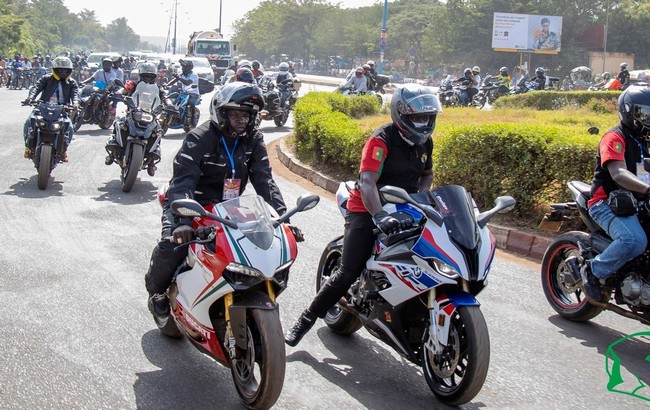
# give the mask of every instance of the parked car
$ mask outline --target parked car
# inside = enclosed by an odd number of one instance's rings
[[[184,57],[181,59],[192,61],[194,66],[193,72],[197,74],[199,78],[202,78],[206,80],[214,83],[214,73],[210,64],[206,57],[191,56],[193,57]],[[176,61],[175,66],[176,72],[180,72],[180,65]]]

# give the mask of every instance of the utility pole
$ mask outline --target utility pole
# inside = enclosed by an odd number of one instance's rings
[[[378,67],[378,73],[383,74],[383,64],[386,44],[387,42],[387,20],[388,4],[388,0],[384,0],[383,17],[382,26],[380,34],[380,57]]]
[[[219,9],[219,26],[217,30],[217,32],[221,34],[222,32],[222,25],[221,27],[222,21],[222,0],[220,0]]]
[[[177,34],[177,8],[178,2],[179,1],[175,0],[174,5],[174,34],[172,46],[173,50],[173,54],[176,54]]]
[[[603,54],[602,73],[606,72],[605,71],[606,62],[607,42],[608,28],[609,6],[609,0],[607,1],[606,12],[606,20],[604,28]]]

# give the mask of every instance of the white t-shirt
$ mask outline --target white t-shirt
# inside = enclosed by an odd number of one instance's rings
[[[112,68],[110,72],[106,72],[102,69],[98,69],[93,75],[94,82],[95,81],[101,81],[105,82],[108,86],[113,85],[116,78],[116,74],[114,70]]]
[[[184,80],[190,80],[193,82],[189,85],[182,84],[182,92],[188,94],[200,95],[198,87],[199,79],[198,75],[192,71],[188,75],[180,74],[179,73],[179,77]],[[196,85],[196,87],[192,88],[192,85]]]

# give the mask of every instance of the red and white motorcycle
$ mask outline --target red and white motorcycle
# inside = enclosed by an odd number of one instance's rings
[[[288,226],[283,223],[296,213],[311,209],[320,201],[318,195],[304,195],[298,198],[296,206],[280,217],[274,217],[261,196],[246,195],[203,208],[197,201],[189,199],[176,200],[170,206],[176,214],[192,218],[197,238],[189,243],[188,256],[177,272],[168,292],[172,314],[164,317],[153,316],[162,334],[179,339],[184,334],[202,352],[230,369],[237,390],[246,407],[254,409],[268,409],[276,402],[282,390],[286,366],[284,340],[276,298],[287,286],[290,268],[297,256],[297,243]]]

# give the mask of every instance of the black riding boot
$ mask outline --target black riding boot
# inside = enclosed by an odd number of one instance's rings
[[[307,308],[301,315],[290,331],[287,332],[285,336],[285,341],[288,345],[293,347],[297,345],[304,336],[313,326],[317,320],[317,316],[311,312]]]

